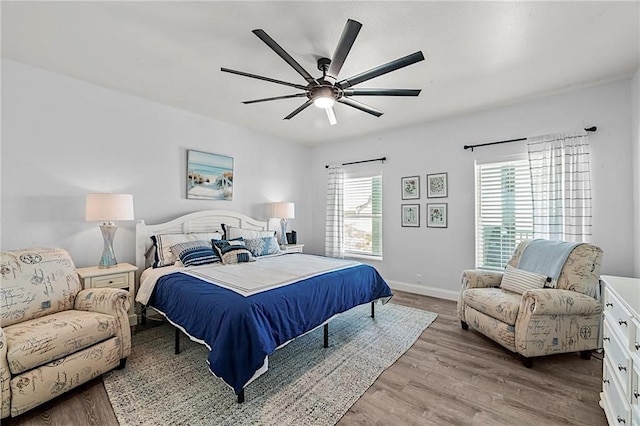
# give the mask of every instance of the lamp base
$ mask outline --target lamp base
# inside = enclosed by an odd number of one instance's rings
[[[113,248],[113,242],[115,234],[117,230],[117,226],[113,223],[105,223],[100,226],[104,241],[104,246],[103,251],[100,262],[98,266],[100,268],[112,268],[117,266],[117,260],[116,260]]]
[[[288,223],[287,219],[282,218],[280,221],[281,225],[281,233],[280,244],[283,245],[287,245],[288,242],[287,241],[286,233],[287,223]]]

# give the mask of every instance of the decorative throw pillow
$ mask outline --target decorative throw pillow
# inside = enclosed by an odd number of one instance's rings
[[[219,239],[223,236],[218,232],[212,232],[208,233],[197,233],[175,234],[163,234],[153,235],[150,237],[155,247],[155,259],[152,265],[153,268],[168,266],[173,265],[177,259],[177,256],[171,252],[171,247],[177,244],[192,241],[202,240],[206,241],[214,239]]]
[[[506,264],[506,266],[500,286],[502,288],[517,293],[522,294],[527,290],[543,288],[549,279],[549,278],[541,274],[534,273],[518,269]]]
[[[244,242],[241,238],[234,240],[213,240],[212,243],[214,248],[217,252],[222,261],[223,264],[232,264],[250,262],[255,261],[250,252],[246,247]]]
[[[156,268],[173,265],[178,258],[171,251],[171,247],[177,244],[187,242],[188,240],[187,234],[160,234],[158,235],[152,235],[151,238],[155,247],[156,247],[155,260],[152,266]]]
[[[274,236],[276,231],[257,230],[234,227],[223,224],[222,223],[222,227],[225,234],[225,239],[230,240],[237,238],[252,239],[269,237]]]
[[[190,266],[201,265],[220,262],[221,260],[219,256],[212,248],[210,244],[206,241],[198,240],[200,241],[194,241],[177,244],[171,247],[171,251],[179,260],[184,266]]]
[[[252,254],[253,256],[258,257],[267,255],[278,254],[281,250],[276,238],[273,236],[269,237],[249,239],[245,240],[245,244],[247,248]]]

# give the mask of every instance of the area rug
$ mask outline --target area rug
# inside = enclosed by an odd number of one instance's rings
[[[421,334],[436,318],[437,314],[390,303],[383,306],[377,305],[375,319],[370,319],[370,305],[357,307],[331,321],[329,328],[329,348],[323,348],[322,327],[295,340],[269,356],[269,370],[245,388],[246,402],[238,405],[233,391],[220,379],[211,374],[206,363],[207,349],[183,336],[181,340],[181,354],[174,355],[174,329],[168,325],[159,326],[134,335],[132,351],[125,369],[109,373],[104,376],[104,385],[120,425],[334,425],[373,383],[379,375],[409,349]]]

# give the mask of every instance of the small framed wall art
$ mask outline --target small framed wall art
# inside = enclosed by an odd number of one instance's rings
[[[187,150],[187,199],[214,200],[232,200],[233,194],[233,175],[234,161],[232,157],[193,150]]]
[[[427,198],[443,198],[448,196],[448,191],[447,172],[442,172],[444,173],[430,174],[427,175]]]
[[[402,192],[402,200],[416,199],[420,198],[420,176],[412,176],[410,177],[405,177],[401,178]]]
[[[402,216],[402,227],[420,227],[420,204],[401,204],[402,210],[401,212]]]
[[[447,211],[448,207],[447,203],[429,203],[426,205],[427,211],[427,227],[440,228],[447,228]]]

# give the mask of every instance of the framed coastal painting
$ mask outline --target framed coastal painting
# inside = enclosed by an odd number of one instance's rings
[[[401,210],[402,218],[402,227],[420,227],[420,204],[402,204],[402,212]]]
[[[420,176],[412,176],[410,177],[405,177],[401,178],[402,194],[402,200],[415,199],[420,199]]]
[[[440,228],[447,228],[447,203],[430,203],[426,205],[427,207],[427,227]]]
[[[443,198],[448,196],[448,189],[447,174],[445,171],[444,173],[430,174],[427,175],[427,198]]]
[[[233,171],[234,161],[233,157],[193,150],[187,150],[187,199],[210,200],[232,200],[233,194]]]

